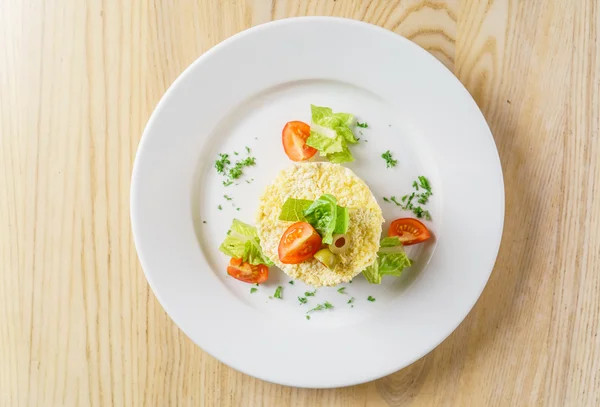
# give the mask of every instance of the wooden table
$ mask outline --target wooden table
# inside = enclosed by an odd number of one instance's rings
[[[5,0],[0,3],[0,317],[0,406],[188,406],[600,406],[600,7],[597,0],[396,1],[330,0],[61,1]],[[197,348],[169,319],[149,289],[138,262],[130,231],[129,190],[132,163],[144,125],[163,92],[185,67],[210,47],[243,29],[269,20],[302,15],[336,15],[369,21],[406,36],[431,52],[456,74],[478,102],[494,134],[503,165],[506,188],[506,217],[504,237],[497,264],[482,297],[462,325],[438,348],[408,368],[376,382],[335,390],[295,389],[267,383],[234,371]]]

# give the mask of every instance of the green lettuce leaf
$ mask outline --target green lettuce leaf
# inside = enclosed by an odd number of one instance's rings
[[[244,223],[236,219],[234,219],[225,239],[219,248],[221,252],[231,257],[240,258],[244,261],[253,265],[264,264],[270,266],[274,263],[263,253],[257,231],[255,227]]]
[[[337,206],[336,220],[336,224],[334,229],[333,234],[343,234],[347,232],[349,223],[349,212],[347,208]]]
[[[332,109],[328,107],[323,107],[312,105],[311,106],[312,123],[317,125],[331,129],[336,129],[336,128],[345,126],[348,127],[353,124],[354,118],[352,114],[346,113],[333,113]]]
[[[336,163],[350,162],[355,160],[348,148],[347,144],[355,144],[359,142],[354,135],[350,127],[354,121],[353,115],[346,113],[333,113],[332,108],[311,105],[311,112],[312,116],[310,137],[307,139],[306,144],[320,151],[320,155],[325,156],[330,161]]]
[[[402,244],[397,236],[393,236],[395,237],[386,237],[380,240],[380,248],[402,246]]]
[[[305,221],[303,213],[314,202],[311,200],[288,198],[283,204],[279,218],[279,220],[296,222],[299,221]]]
[[[326,158],[332,163],[336,163],[353,162],[354,158],[351,153],[346,144],[341,152],[327,154]]]
[[[327,244],[331,244],[333,240],[333,232],[336,226],[337,208],[337,201],[335,197],[329,194],[324,194],[310,205],[303,213],[304,216],[307,222],[311,224],[317,231],[321,235],[323,243]]]
[[[307,221],[303,213],[315,202],[311,200],[288,198],[283,204],[279,218],[278,220],[295,222],[300,221]],[[338,206],[336,204],[336,221],[333,234],[342,234],[347,232],[349,221],[349,213],[347,208]]]
[[[343,151],[345,144],[344,140],[340,137],[330,138],[316,131],[311,128],[310,137],[308,138],[306,143],[310,146],[317,149],[321,155],[326,155],[341,152]]]
[[[400,276],[404,268],[409,267],[413,264],[404,251],[396,253],[378,253],[378,260],[379,266],[378,270],[379,274],[384,275]]]
[[[338,134],[340,134],[347,143],[352,144],[356,144],[358,143],[358,139],[354,136],[354,134],[351,129],[347,126],[342,126],[344,127],[338,127],[337,130]]]
[[[376,260],[373,264],[369,266],[364,270],[362,272],[363,275],[367,281],[371,284],[381,284],[382,276],[378,271],[378,261]]]
[[[388,237],[382,239],[380,243],[380,248],[378,252],[376,261],[362,272],[369,283],[374,284],[380,284],[383,275],[400,276],[404,268],[412,266],[412,261],[408,258],[398,237]]]
[[[270,266],[274,263],[263,253],[262,249],[258,240],[246,241],[244,255],[242,256],[242,260],[254,265],[260,264],[264,264]]]
[[[232,225],[228,234],[236,233],[240,235],[256,238],[258,239],[258,233],[256,228],[239,220],[234,218],[232,222]]]

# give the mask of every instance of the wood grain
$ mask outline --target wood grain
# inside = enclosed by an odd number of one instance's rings
[[[0,329],[0,406],[504,406],[600,406],[600,6],[596,0],[467,1],[381,0],[202,0],[196,1],[144,0],[34,1],[5,0],[0,3]],[[138,263],[129,227],[129,180],[136,147],[149,114],[168,86],[189,63],[215,44],[245,28],[274,19],[305,15],[333,15],[369,21],[404,35],[430,51],[457,75],[475,98],[492,129],[500,153],[506,184],[506,227],[498,261],[482,297],[465,321],[441,346],[411,366],[386,378],[359,386],[330,390],[295,389],[263,382],[230,369],[203,352],[176,328],[151,293]]]

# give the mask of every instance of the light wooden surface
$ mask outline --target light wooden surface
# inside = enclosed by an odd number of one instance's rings
[[[235,0],[153,1],[131,0],[4,0],[0,2],[0,308],[0,406],[10,406],[462,406],[600,406],[600,5],[597,0],[374,1],[364,0]],[[476,99],[490,125],[501,156],[506,186],[506,224],[499,258],[487,288],[468,318],[441,346],[411,366],[382,380],[350,388],[327,390],[294,389],[266,383],[230,369],[198,349],[170,320],[151,293],[137,260],[129,225],[129,181],[135,151],[148,116],[167,87],[187,65],[211,46],[245,28],[274,19],[303,15],[336,15],[368,21],[402,34],[429,50],[456,74]]]

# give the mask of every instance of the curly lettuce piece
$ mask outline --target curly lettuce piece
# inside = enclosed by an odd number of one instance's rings
[[[314,201],[302,199],[288,198],[283,204],[279,218],[278,220],[295,222],[300,221],[306,221],[310,223],[304,216],[304,212],[312,205]],[[336,221],[333,234],[342,234],[347,233],[349,221],[349,213],[347,208],[338,206],[336,208]],[[312,226],[316,228],[314,224]]]
[[[324,194],[310,205],[303,213],[306,221],[312,225],[322,237],[322,242],[326,244],[331,244],[333,240],[333,233],[335,229],[337,221],[337,199],[332,195],[328,194]]]
[[[364,276],[370,284],[380,284],[383,275],[400,276],[403,270],[413,264],[404,251],[403,246],[398,237],[386,237],[381,240],[380,244],[380,248],[378,252],[376,261],[362,272]]]
[[[235,258],[241,258],[243,261],[253,265],[263,264],[269,266],[275,264],[263,253],[256,228],[252,226],[242,222],[237,219],[234,219],[225,239],[218,249],[228,256]]]
[[[355,161],[348,147],[348,144],[355,144],[359,141],[354,135],[350,127],[354,121],[354,116],[348,113],[333,113],[332,108],[311,105],[311,114],[312,116],[310,137],[307,139],[306,144],[318,150],[321,155],[326,157],[330,162],[339,163]]]

